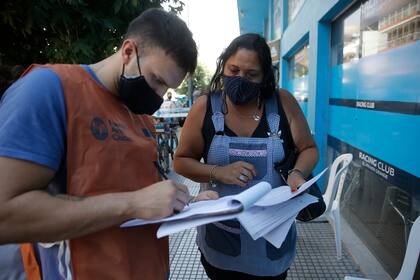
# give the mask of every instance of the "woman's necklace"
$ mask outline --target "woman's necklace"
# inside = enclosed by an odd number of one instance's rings
[[[253,115],[252,116],[248,115],[244,115],[238,112],[238,110],[234,109],[236,114],[239,118],[246,119],[253,118],[253,120],[257,122],[261,120],[261,117],[258,111],[258,106],[257,106]]]
[[[260,121],[261,118],[259,114],[255,113],[253,116],[253,118],[256,122]]]

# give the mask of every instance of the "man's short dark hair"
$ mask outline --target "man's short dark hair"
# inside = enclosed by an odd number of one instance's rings
[[[133,38],[141,38],[141,44],[140,48],[147,47],[160,47],[169,55],[174,59],[177,65],[189,73],[193,73],[197,65],[197,47],[190,31],[184,21],[183,21],[175,15],[160,9],[149,9],[130,22],[124,39]]]

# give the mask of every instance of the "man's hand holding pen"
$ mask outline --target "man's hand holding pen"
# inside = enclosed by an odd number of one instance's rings
[[[179,184],[176,183],[170,180],[168,180],[168,178],[161,168],[157,162],[154,162],[155,165],[158,171],[162,178],[167,181],[162,181],[161,183],[169,182],[173,183],[174,186],[177,186],[178,191],[179,191],[183,192],[176,198],[176,200],[173,204],[172,212],[168,215],[167,216],[171,214],[176,214],[180,212],[184,209],[184,207],[190,203],[197,202],[197,201],[217,199],[219,198],[218,193],[214,191],[205,191],[200,193],[196,196],[191,196],[189,193],[188,189],[185,185]],[[188,198],[185,201],[185,196],[186,194]]]
[[[130,202],[129,209],[134,212],[130,214],[133,218],[148,219],[150,220],[159,219],[172,215],[176,211],[182,211],[189,200],[190,196],[188,189],[185,185],[176,183],[176,182],[169,180],[161,181],[139,190],[131,193],[130,196]]]

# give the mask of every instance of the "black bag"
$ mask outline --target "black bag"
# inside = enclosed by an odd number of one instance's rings
[[[314,196],[318,198],[318,202],[309,205],[300,211],[297,217],[298,220],[301,221],[305,222],[310,221],[320,216],[324,213],[326,209],[326,205],[323,199],[322,194],[319,187],[315,182],[309,189],[308,192],[309,194]],[[313,178],[312,177],[312,173],[308,178],[309,179]]]
[[[293,141],[290,128],[288,124],[287,118],[284,112],[281,104],[279,103],[281,122],[282,129],[284,132],[284,138],[285,144],[288,148],[289,152],[281,162],[276,162],[274,165],[275,170],[279,172],[284,181],[287,183],[288,174],[289,170],[293,169],[296,163],[298,157],[298,153]],[[323,199],[322,194],[318,185],[315,183],[308,189],[308,193],[318,198],[318,202],[309,205],[300,211],[297,217],[298,220],[305,222],[310,221],[320,216],[324,213],[326,209],[326,205]],[[313,177],[312,174],[306,179],[310,179]]]

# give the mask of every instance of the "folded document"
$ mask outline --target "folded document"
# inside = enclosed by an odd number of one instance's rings
[[[319,179],[324,174],[327,169],[325,170],[301,186],[296,192],[292,193],[289,186],[281,186],[273,189],[269,183],[265,182],[261,182],[236,195],[222,197],[216,200],[199,201],[186,206],[182,212],[163,219],[155,220],[150,220],[134,219],[126,222],[120,227],[130,227],[158,223],[162,223],[158,230],[157,235],[158,238],[165,236],[187,229],[210,223],[237,218],[241,224],[254,240],[263,237],[279,249],[286,236],[298,213],[309,204],[317,202],[317,198],[308,194],[303,192]]]

